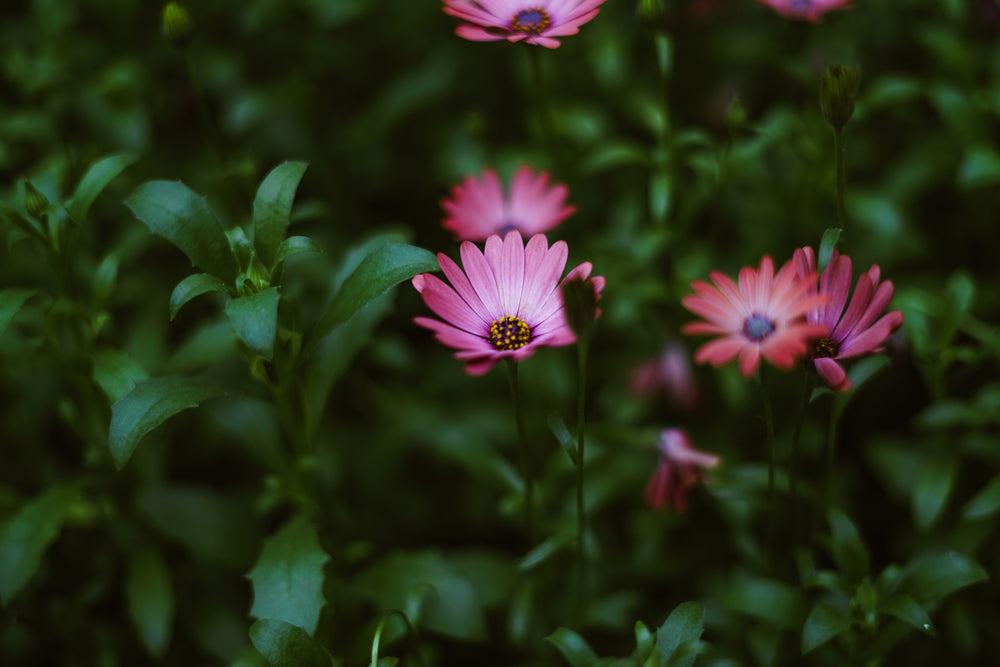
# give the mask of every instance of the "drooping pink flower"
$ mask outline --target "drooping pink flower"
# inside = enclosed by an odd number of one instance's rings
[[[836,391],[845,391],[851,387],[851,383],[839,361],[882,352],[887,337],[902,325],[904,317],[900,310],[883,314],[895,291],[891,281],[880,281],[880,267],[876,265],[860,275],[849,304],[847,304],[852,278],[852,261],[834,249],[830,260],[819,279],[818,294],[831,297],[827,304],[808,310],[806,316],[809,322],[823,327],[824,333],[814,346],[813,357],[816,370],[830,388]],[[795,251],[794,260],[798,276],[815,275],[817,265],[812,247],[804,247]],[[818,291],[814,284],[810,291]]]
[[[657,358],[643,364],[634,370],[631,376],[631,387],[636,394],[649,394],[664,393],[671,404],[683,410],[693,410],[699,399],[699,392],[693,376],[687,351],[679,343],[670,343],[665,347]]]
[[[833,10],[849,8],[851,0],[757,0],[770,7],[780,14],[788,18],[796,19],[814,22],[819,22],[826,13]]]
[[[455,31],[458,36],[475,41],[493,41],[506,39],[511,42],[521,41],[550,48],[557,48],[561,42],[554,38],[577,34],[579,26],[590,21],[599,13],[599,7],[606,0],[444,0],[444,12],[465,21]]]
[[[686,334],[707,334],[720,336],[697,349],[695,361],[720,366],[738,357],[739,369],[743,376],[749,376],[757,369],[761,356],[779,368],[791,368],[797,359],[808,352],[810,340],[823,336],[826,330],[823,326],[806,322],[804,313],[829,301],[830,296],[808,292],[815,285],[816,274],[797,276],[793,261],[786,262],[775,276],[773,262],[769,256],[763,256],[758,269],[746,267],[740,271],[738,287],[728,276],[718,272],[709,273],[715,287],[699,280],[692,283],[695,294],[684,297],[682,302],[687,309],[706,320],[686,324],[681,330]]]
[[[444,227],[453,232],[458,240],[482,241],[494,234],[502,235],[515,228],[527,236],[549,231],[576,211],[575,207],[566,205],[567,187],[560,184],[549,186],[549,176],[546,172],[535,176],[529,167],[520,167],[511,181],[509,194],[505,196],[499,178],[494,171],[488,170],[478,179],[471,176],[452,188],[451,198],[442,200],[441,206],[448,216],[444,221]]]
[[[695,450],[691,445],[686,432],[680,429],[666,429],[661,432],[658,448],[661,454],[658,464],[645,489],[645,501],[652,509],[659,510],[669,506],[679,512],[686,511],[688,494],[695,484],[703,477],[705,469],[714,467],[720,462],[718,457]]]
[[[520,233],[514,229],[503,240],[496,234],[487,239],[484,253],[472,242],[462,242],[460,253],[464,270],[444,254],[438,254],[439,264],[451,286],[430,273],[417,275],[411,281],[429,308],[444,321],[426,317],[415,317],[416,323],[435,332],[435,338],[444,345],[457,349],[456,358],[466,363],[466,371],[471,375],[483,375],[502,359],[518,361],[532,355],[536,348],[562,346],[574,343],[577,339],[567,324],[560,281],[568,256],[567,244],[561,240],[549,247],[544,234],[534,235],[525,246]],[[605,282],[602,276],[589,277],[593,266],[587,261],[571,270],[564,280],[587,279],[599,296]]]

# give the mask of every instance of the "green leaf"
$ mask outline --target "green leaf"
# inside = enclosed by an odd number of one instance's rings
[[[279,246],[285,238],[290,219],[292,206],[299,183],[308,165],[304,162],[285,162],[272,170],[264,179],[258,189],[253,206],[254,244],[258,255],[265,266],[271,269],[279,262],[276,258]]]
[[[935,632],[930,618],[925,610],[914,600],[910,597],[905,595],[896,595],[880,602],[876,609],[881,613],[893,616],[916,628],[921,632],[930,636],[934,636]]]
[[[656,221],[661,221],[666,219],[670,212],[672,196],[670,180],[666,173],[658,171],[652,176],[649,187],[649,205],[651,218]]]
[[[137,155],[125,153],[108,156],[93,163],[79,183],[67,206],[68,213],[72,219],[78,223],[82,223],[85,219],[90,207],[104,188],[126,168],[137,160]]]
[[[10,322],[23,305],[25,301],[38,293],[36,290],[28,289],[5,289],[0,292],[0,336],[2,336]]]
[[[942,455],[930,457],[926,459],[914,486],[912,500],[912,510],[916,526],[922,530],[926,530],[932,526],[940,516],[945,507],[957,474],[957,467],[955,459],[949,456]]]
[[[698,640],[703,632],[704,610],[703,606],[697,602],[685,602],[676,607],[656,633],[656,644],[658,652],[664,665],[675,665],[679,667],[690,667],[693,663],[696,655],[689,655],[678,660],[671,660],[680,647],[684,644]]]
[[[76,490],[69,486],[57,486],[24,505],[0,530],[0,603],[6,605],[28,582],[35,573],[45,552],[58,535],[64,520],[77,494]]]
[[[976,561],[956,552],[949,552],[922,558],[908,567],[899,586],[898,592],[910,595],[919,605],[935,604],[948,595],[964,587],[989,579],[989,575]]]
[[[399,283],[421,273],[437,271],[440,267],[434,254],[424,249],[404,244],[386,243],[370,253],[344,282],[329,308],[320,319],[311,335],[310,345],[315,346],[340,324],[344,322],[371,301]]]
[[[551,413],[547,421],[550,429],[559,444],[564,450],[575,466],[579,465],[577,453],[577,446],[561,417],[555,413]]]
[[[278,307],[280,300],[278,288],[272,287],[255,294],[230,300],[225,307],[225,311],[231,322],[238,337],[256,354],[268,361],[272,360],[277,328]]]
[[[849,518],[837,509],[831,509],[828,514],[828,520],[830,524],[832,533],[832,555],[849,582],[859,582],[869,574],[869,556],[856,528]]]
[[[957,180],[958,185],[964,189],[973,189],[992,186],[1000,184],[1000,155],[989,146],[982,145],[969,148],[966,153],[959,168]]]
[[[142,438],[169,418],[184,410],[196,407],[206,399],[227,395],[227,389],[221,385],[208,381],[195,378],[173,377],[150,378],[138,383],[134,389],[112,406],[109,440],[112,457],[117,468],[121,469],[129,459]]]
[[[324,580],[323,567],[330,557],[319,546],[316,530],[306,518],[298,515],[286,523],[278,532],[267,539],[257,563],[247,575],[253,584],[254,600],[251,615],[260,618],[279,619],[300,627],[311,635],[315,631],[324,602],[322,589]]]
[[[545,639],[558,650],[572,667],[588,667],[597,662],[598,657],[585,640],[575,632],[564,627],[560,627]]]
[[[843,230],[840,228],[827,228],[822,236],[817,259],[817,271],[822,272],[830,260],[838,242]]]
[[[253,645],[273,667],[328,667],[332,664],[329,655],[321,645],[310,637],[305,631],[298,627],[277,619],[260,619],[250,627],[250,638]]]
[[[152,656],[158,659],[162,658],[169,644],[175,609],[175,600],[170,573],[164,560],[156,549],[146,548],[133,555],[126,586],[129,613],[142,641]]]
[[[810,652],[848,629],[850,625],[850,618],[844,611],[824,602],[818,602],[812,608],[803,626],[801,638],[801,649],[803,654]]]
[[[963,519],[971,521],[979,520],[991,517],[1000,509],[1000,475],[998,475],[968,502],[965,507],[962,514]]]
[[[213,275],[205,273],[199,273],[190,275],[177,284],[170,297],[170,318],[172,322],[181,307],[191,300],[203,294],[216,291],[229,292],[229,287],[225,282]]]
[[[790,629],[797,629],[802,621],[803,613],[801,596],[797,590],[780,581],[739,576],[735,578],[723,596],[723,603],[730,609],[764,621],[777,628]]]
[[[273,263],[276,266],[290,257],[294,255],[309,252],[322,252],[321,248],[309,237],[301,236],[293,236],[283,240],[279,245]]]
[[[153,233],[164,237],[184,252],[194,265],[229,282],[234,279],[238,271],[237,264],[222,226],[211,210],[205,197],[199,195],[180,182],[150,181],[139,186],[125,202],[139,220],[148,226]]]
[[[573,533],[567,532],[560,532],[551,536],[539,544],[521,558],[517,565],[519,570],[526,571],[530,570],[540,565],[571,544],[572,544],[575,538]]]
[[[95,355],[93,363],[93,378],[106,394],[112,403],[116,402],[133,390],[137,382],[148,379],[148,374],[136,360],[126,352],[119,350],[107,349],[99,352]]]

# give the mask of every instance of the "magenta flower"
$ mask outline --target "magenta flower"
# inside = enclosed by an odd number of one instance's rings
[[[813,357],[816,370],[830,388],[836,391],[844,391],[852,387],[844,369],[838,361],[878,353],[884,350],[884,342],[888,336],[902,325],[904,317],[900,311],[892,311],[883,315],[895,289],[891,281],[880,281],[879,265],[873,265],[867,272],[860,275],[849,304],[845,313],[852,277],[852,261],[835,250],[819,279],[818,294],[830,296],[828,304],[808,310],[806,316],[809,322],[823,327],[824,331],[814,348]],[[794,251],[794,261],[799,276],[816,275],[816,262],[812,247],[805,247]]]
[[[814,22],[819,22],[827,12],[837,9],[847,9],[850,5],[850,0],[757,0],[770,7],[780,14],[788,18],[796,19]]]
[[[659,357],[643,364],[634,370],[631,376],[631,388],[637,394],[654,394],[662,392],[671,404],[683,410],[693,410],[699,399],[699,392],[693,376],[688,353],[679,343],[670,343],[662,351]]]
[[[694,450],[685,432],[680,429],[666,429],[661,432],[658,448],[661,454],[658,464],[645,489],[645,501],[652,509],[659,510],[669,506],[679,512],[684,512],[687,507],[687,498],[691,489],[703,476],[705,469],[715,467],[719,462],[719,457]]]
[[[559,184],[549,187],[549,174],[542,173],[536,177],[529,167],[521,167],[516,172],[511,183],[509,195],[505,197],[500,181],[495,172],[488,169],[479,180],[469,175],[461,184],[453,186],[451,199],[442,200],[441,206],[448,216],[443,223],[444,227],[454,233],[459,240],[482,241],[493,234],[504,234],[514,228],[528,236],[550,230],[576,211],[575,207],[564,204],[569,190],[563,185]]]
[[[709,273],[715,287],[701,281],[693,281],[692,286],[696,294],[683,297],[683,306],[708,321],[687,323],[681,330],[686,334],[720,335],[697,350],[694,361],[720,366],[738,357],[739,369],[743,376],[749,376],[757,369],[761,356],[779,368],[791,368],[797,359],[808,352],[810,340],[823,336],[826,330],[823,326],[806,322],[804,314],[830,300],[830,296],[808,292],[815,285],[816,273],[797,277],[794,262],[788,261],[775,276],[773,262],[769,256],[764,256],[757,270],[747,266],[740,271],[738,286],[728,277],[718,272]]]
[[[475,41],[493,41],[506,39],[511,42],[521,41],[550,48],[557,48],[561,43],[555,38],[576,34],[579,30],[579,26],[590,21],[599,13],[599,7],[606,0],[444,0],[444,12],[465,21],[455,31],[458,36]]]
[[[459,350],[455,358],[464,361],[469,375],[483,375],[502,359],[518,361],[531,355],[540,346],[554,347],[572,344],[577,340],[567,323],[559,280],[569,256],[566,242],[558,241],[549,248],[544,234],[533,235],[526,247],[519,232],[514,229],[503,240],[497,235],[490,236],[485,243],[485,254],[472,242],[464,242],[460,249],[464,271],[446,255],[438,254],[439,264],[451,286],[431,274],[414,276],[412,283],[421,294],[428,307],[444,321],[426,317],[414,318],[416,323],[435,332],[435,338],[445,345]],[[569,272],[564,280],[589,278],[593,266],[587,261]],[[599,276],[588,279],[598,296],[603,288],[604,278]]]

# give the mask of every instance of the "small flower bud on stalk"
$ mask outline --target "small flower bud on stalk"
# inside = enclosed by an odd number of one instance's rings
[[[855,100],[858,93],[860,81],[860,68],[856,66],[852,68],[837,64],[829,66],[821,79],[820,92],[821,108],[826,119],[836,131],[841,131],[853,114]]]
[[[27,213],[35,218],[39,218],[49,206],[50,202],[43,193],[36,189],[30,181],[24,181],[25,191],[24,206]]]
[[[592,283],[579,278],[564,281],[561,287],[565,306],[566,319],[569,327],[578,338],[584,338],[589,335],[593,328],[597,315],[597,294]]]
[[[184,49],[190,43],[193,32],[193,23],[188,12],[176,2],[170,2],[164,6],[162,13],[162,28],[164,36],[177,48]]]

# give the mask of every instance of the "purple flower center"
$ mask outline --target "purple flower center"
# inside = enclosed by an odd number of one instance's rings
[[[813,358],[835,358],[839,352],[839,347],[838,343],[829,337],[825,337],[817,342],[815,348],[813,355]]]
[[[763,340],[774,331],[775,326],[772,320],[754,313],[744,321],[743,330],[743,334],[752,341],[759,342]]]
[[[549,15],[544,9],[538,8],[519,11],[513,18],[510,27],[512,31],[536,35],[540,34],[551,25],[551,20]]]
[[[491,344],[499,351],[508,351],[518,349],[528,344],[531,339],[531,331],[529,327],[521,318],[509,315],[493,322],[489,330],[488,337]]]
[[[519,230],[520,226],[512,222],[507,222],[499,231],[498,233],[502,238],[506,236],[510,231]]]

